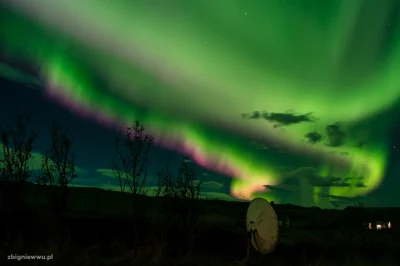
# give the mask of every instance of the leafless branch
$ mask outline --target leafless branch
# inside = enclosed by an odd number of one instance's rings
[[[52,198],[50,199],[51,201],[55,200],[60,206],[60,211],[64,211],[66,207],[67,195],[67,187],[77,176],[75,166],[75,155],[72,150],[72,141],[62,126],[55,121],[53,121],[51,127],[51,144],[49,149],[45,153],[42,159],[42,167],[41,167],[43,183],[53,187],[57,185],[60,191],[56,199]]]
[[[15,124],[3,126],[0,133],[1,140],[4,157],[0,166],[0,180],[2,184],[1,191],[3,201],[7,201],[10,206],[18,201],[19,202],[24,200],[23,185],[33,176],[29,162],[32,157],[32,153],[33,145],[38,135],[29,131],[30,115],[16,112],[15,120]],[[15,191],[10,188],[15,188]]]

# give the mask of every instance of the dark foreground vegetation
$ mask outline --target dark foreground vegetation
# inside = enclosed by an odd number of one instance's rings
[[[53,121],[51,128],[52,138],[49,142],[49,147],[43,154],[41,172],[32,171],[29,167],[33,145],[37,136],[29,131],[29,117],[18,114],[15,125],[2,128],[1,140],[4,158],[0,158],[0,265],[22,264],[27,265],[149,265],[244,265],[246,246],[245,215],[248,203],[200,199],[200,183],[194,172],[184,159],[176,174],[167,168],[160,171],[156,180],[152,180],[156,196],[146,196],[149,182],[147,178],[148,157],[153,141],[152,137],[144,132],[143,126],[138,122],[126,132],[124,139],[116,141],[116,159],[113,164],[113,172],[120,182],[120,192],[92,188],[70,187],[70,183],[76,176],[72,142],[62,127]],[[281,226],[278,246],[272,254],[261,256],[252,251],[252,261],[256,265],[400,265],[400,235],[396,227],[400,222],[400,209],[365,209],[361,204],[344,210],[322,210],[318,208],[306,208],[290,205],[274,205],[279,219],[290,217],[290,226]],[[362,227],[361,223],[375,220],[390,220],[393,226],[387,230],[369,230]],[[6,259],[10,255],[50,255],[49,260]]]

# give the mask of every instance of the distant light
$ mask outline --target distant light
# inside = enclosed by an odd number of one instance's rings
[[[381,230],[382,229],[382,225],[381,224],[377,224],[376,226],[377,230]]]
[[[369,229],[372,229],[372,224],[370,222],[368,226],[369,226]]]
[[[391,222],[388,222],[388,228],[391,228]]]

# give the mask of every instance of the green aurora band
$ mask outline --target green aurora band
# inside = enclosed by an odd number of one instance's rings
[[[283,146],[291,158],[308,157],[310,165],[322,176],[363,177],[364,187],[358,187],[354,181],[349,187],[329,187],[329,195],[350,197],[365,195],[378,187],[384,177],[388,146],[387,139],[389,120],[377,121],[372,126],[364,122],[397,103],[400,95],[400,77],[396,70],[400,68],[399,24],[398,5],[395,0],[367,1],[332,0],[323,4],[316,0],[229,1],[229,5],[222,1],[103,1],[100,6],[97,0],[75,1],[38,0],[34,1],[16,0],[12,4],[13,13],[6,9],[0,11],[1,19],[0,40],[9,55],[27,59],[39,66],[49,94],[83,113],[87,113],[106,124],[122,127],[138,119],[155,135],[159,144],[188,154],[200,165],[236,178],[232,181],[231,194],[238,198],[251,199],[264,190],[264,185],[277,185],[289,177],[279,169],[282,158],[254,151],[247,143],[250,137]],[[240,114],[265,109],[273,113],[294,110],[298,113],[312,113],[319,119],[315,122],[290,125],[281,130],[263,121],[241,119]],[[323,142],[313,145],[304,142],[304,134],[314,130],[322,132],[326,126],[339,121],[344,125],[347,136],[346,145],[339,148],[329,147]],[[320,188],[312,188],[314,203],[318,204]],[[355,147],[360,138],[367,141],[369,145],[362,149]],[[271,200],[278,200],[272,190],[262,195]],[[307,184],[298,186],[302,193],[310,194]],[[341,156],[331,152],[339,150],[349,156]]]

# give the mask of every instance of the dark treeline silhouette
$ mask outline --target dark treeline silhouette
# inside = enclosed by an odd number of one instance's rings
[[[167,165],[153,178],[147,174],[152,161],[153,138],[139,121],[126,129],[125,135],[116,137],[114,159],[110,163],[114,176],[119,183],[120,191],[109,191],[98,188],[75,187],[70,185],[80,175],[75,165],[76,159],[72,138],[64,127],[56,121],[49,123],[50,140],[43,151],[34,146],[39,135],[30,130],[30,115],[17,112],[13,124],[1,125],[0,178],[0,265],[13,265],[24,259],[24,255],[45,255],[45,259],[24,261],[25,265],[39,265],[51,263],[59,265],[243,265],[246,249],[245,214],[248,203],[217,200],[206,200],[200,197],[202,184],[187,158],[183,158],[179,169],[172,169]],[[398,265],[400,244],[396,225],[400,223],[400,212],[397,208],[374,210],[365,208],[361,203],[341,211],[276,204],[274,208],[279,218],[290,219],[290,225],[280,228],[280,240],[275,251],[263,259],[263,265]],[[378,219],[389,220],[394,224],[392,230],[366,230],[360,227],[360,223],[371,222]],[[95,212],[82,208],[88,201],[95,202]],[[114,210],[104,213],[103,209]]]
[[[15,116],[15,124],[3,125],[1,129],[2,157],[0,161],[0,204],[1,217],[4,224],[2,235],[6,236],[3,240],[3,249],[7,250],[9,254],[29,254],[28,246],[23,240],[26,226],[31,227],[35,219],[46,230],[50,230],[51,245],[52,253],[61,254],[71,240],[71,232],[69,232],[68,215],[69,184],[78,176],[75,167],[75,160],[76,156],[73,150],[73,143],[65,128],[53,120],[49,129],[51,136],[49,146],[45,151],[38,151],[42,154],[40,171],[33,171],[31,165],[34,159],[36,164],[39,158],[33,158],[32,153],[38,135],[29,130],[30,115],[17,112]],[[127,128],[125,136],[116,138],[116,159],[112,165],[114,175],[119,181],[121,192],[128,192],[130,196],[125,204],[131,208],[129,219],[120,223],[128,222],[123,233],[129,238],[128,245],[133,247],[131,257],[132,261],[143,255],[139,248],[156,243],[160,245],[159,256],[188,256],[191,252],[201,214],[200,205],[194,202],[200,199],[200,183],[194,171],[189,165],[186,160],[182,160],[181,168],[174,174],[167,168],[159,171],[156,180],[150,180],[147,175],[150,159],[150,151],[153,144],[153,137],[145,132],[143,125],[137,120],[133,126]],[[32,184],[39,186],[46,199],[46,203],[38,208],[30,203],[25,196],[25,190]],[[156,207],[150,205],[147,199],[148,190],[154,182],[156,197],[163,198]]]

